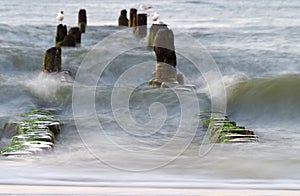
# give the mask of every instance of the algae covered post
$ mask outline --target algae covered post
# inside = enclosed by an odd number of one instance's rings
[[[61,52],[61,48],[59,47],[52,47],[47,50],[44,55],[43,66],[43,72],[51,73],[54,72],[61,72],[62,67]]]
[[[17,156],[32,155],[46,152],[54,150],[55,139],[59,135],[61,130],[60,125],[61,125],[60,121],[52,116],[50,111],[46,111],[34,110],[21,114],[22,120],[15,122],[8,122],[4,128],[4,132],[12,132],[6,135],[11,135],[10,138],[6,138],[11,140],[10,145],[4,147],[0,150],[0,154],[4,156]],[[1,137],[5,136],[3,133]]]
[[[67,35],[67,26],[62,24],[59,24],[57,27],[56,36],[56,40],[55,44],[57,47],[61,46]]]
[[[258,138],[253,131],[249,130],[246,130],[245,127],[241,126],[237,126],[236,122],[232,121],[229,120],[228,116],[217,113],[208,113],[206,114],[201,114],[200,117],[202,120],[202,126],[207,129],[210,135],[211,141],[211,142],[216,143],[236,143],[255,142],[259,142]]]

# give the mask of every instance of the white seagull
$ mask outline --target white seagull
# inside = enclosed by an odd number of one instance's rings
[[[152,20],[153,22],[154,20],[154,22],[158,20],[159,16],[159,13],[158,12],[154,12],[153,14],[149,16]]]
[[[57,13],[57,17],[56,17],[58,21],[62,22],[64,18],[64,14],[63,11],[61,11]]]
[[[152,8],[151,6],[147,6],[143,4],[142,4],[139,6],[140,10],[144,11]]]

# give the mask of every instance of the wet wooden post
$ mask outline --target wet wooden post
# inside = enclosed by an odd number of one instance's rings
[[[137,18],[137,26],[134,33],[135,33],[136,36],[145,37],[147,34],[147,14],[138,14],[136,18]]]
[[[118,21],[118,26],[124,26],[128,27],[128,23],[127,12],[124,8],[122,11],[121,9],[120,15]]]
[[[61,72],[61,66],[62,62],[61,57],[61,48],[59,47],[53,47],[51,48],[50,48],[45,52],[43,62],[43,72],[49,73],[56,72]]]
[[[155,79],[149,81],[149,85],[152,85],[158,87],[172,87],[178,84],[177,79],[177,75],[176,70],[177,60],[175,51],[174,40],[174,36],[172,30],[168,29],[161,29],[157,31],[154,41],[154,51],[156,55],[156,70]]]
[[[85,9],[81,9],[79,10],[78,19],[78,26],[81,32],[81,33],[85,33],[87,24],[87,20],[86,11]]]
[[[67,35],[67,29],[66,25],[59,24],[57,27],[56,35],[56,39],[55,46],[60,47],[62,44],[64,40]]]
[[[153,47],[154,41],[156,34],[159,31],[157,30],[164,29],[168,29],[167,25],[165,24],[152,24],[152,25],[149,32],[148,41],[148,45],[149,47]]]
[[[76,42],[74,36],[70,34],[68,34],[65,38],[61,45],[61,46],[66,47],[75,47],[76,46]]]
[[[137,24],[136,21],[137,23],[136,17],[137,13],[137,9],[133,8],[130,9],[130,14],[128,26],[130,27],[134,27],[138,25]]]
[[[81,42],[81,32],[79,27],[73,27],[69,30],[68,35],[72,35],[74,37],[75,41],[76,44],[80,44]]]

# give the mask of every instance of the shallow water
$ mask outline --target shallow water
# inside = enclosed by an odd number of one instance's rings
[[[0,1],[1,12],[0,17],[0,94],[1,98],[0,113],[0,128],[9,120],[15,120],[19,114],[34,108],[55,108],[60,112],[56,115],[64,121],[63,130],[53,153],[35,157],[13,158],[0,157],[1,173],[0,184],[123,186],[245,188],[299,189],[300,174],[299,141],[299,83],[300,53],[298,0],[283,1],[218,1],[214,0],[198,1],[182,1],[178,0],[154,2],[144,1],[160,12],[161,18],[174,30],[178,62],[177,69],[185,75],[186,82],[197,87],[190,91],[153,89],[146,86],[155,68],[155,54],[145,47],[148,40],[134,38],[130,30],[116,28],[119,11],[125,8],[138,7],[140,1],[130,1],[123,7],[123,1],[106,1],[86,0],[82,2],[70,1],[66,4],[60,1],[34,1],[30,4],[26,1]],[[67,27],[76,26],[79,8],[86,8],[88,17],[88,26],[86,34],[82,35],[81,48],[63,48],[63,69],[70,71],[75,79],[75,83],[62,83],[50,78],[44,79],[40,73],[44,50],[53,46],[57,22],[55,18],[57,11],[64,10]],[[200,126],[196,113],[217,108],[226,111],[230,118],[258,135],[261,142],[250,144],[209,144],[206,133]],[[0,144],[4,145],[10,141],[2,138]]]

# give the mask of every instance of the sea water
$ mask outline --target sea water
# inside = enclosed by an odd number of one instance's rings
[[[299,189],[300,179],[300,136],[299,132],[300,96],[300,57],[300,21],[299,4],[297,0],[280,1],[276,0],[230,0],[226,1],[212,0],[191,1],[187,0],[131,1],[86,0],[82,1],[36,1],[12,0],[0,2],[0,127],[4,126],[5,122],[16,119],[22,113],[36,108],[41,109],[53,108],[58,111],[56,115],[65,123],[53,153],[31,157],[0,157],[1,172],[0,183],[7,184],[101,186],[192,187]],[[147,48],[147,38],[135,38],[130,29],[117,27],[117,20],[121,9],[138,8],[141,3],[153,6],[147,13],[159,12],[161,21],[165,22],[174,31],[178,71],[184,74],[186,83],[196,86],[189,91],[175,91],[171,89],[155,89],[148,87],[147,83],[155,69],[155,53]],[[40,76],[44,51],[54,45],[56,26],[56,13],[63,10],[65,14],[64,24],[69,28],[77,25],[77,16],[79,9],[86,9],[88,26],[80,47],[72,48],[63,48],[62,67],[72,73],[75,82],[63,82]],[[234,144],[210,144],[197,116],[199,112],[214,110],[226,111],[230,119],[255,132],[259,136],[260,143]],[[9,143],[9,139],[1,138],[1,147]],[[152,24],[148,19],[148,29]]]

